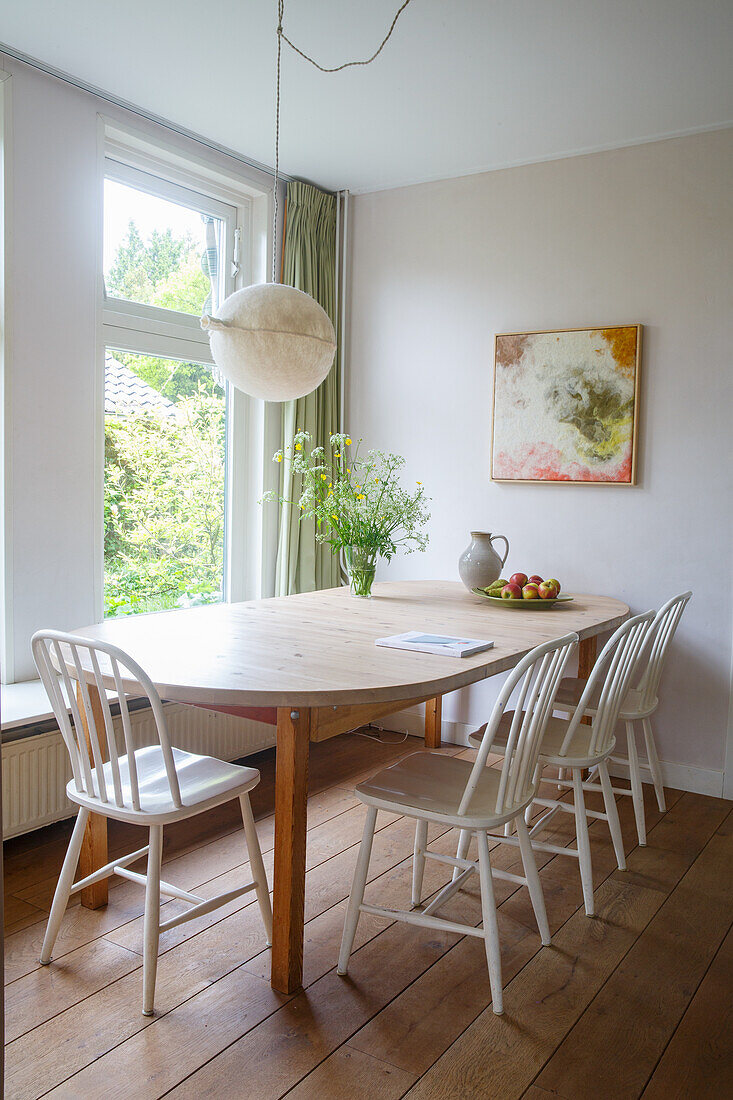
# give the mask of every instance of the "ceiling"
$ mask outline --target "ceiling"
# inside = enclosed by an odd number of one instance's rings
[[[281,167],[286,172],[330,188],[359,192],[460,175],[671,136],[733,123],[733,0],[411,0],[382,55],[371,65],[323,75],[284,46],[282,82]],[[88,0],[0,0],[0,37],[5,44],[265,164],[273,164],[276,0],[132,0],[111,4]],[[381,40],[401,0],[286,0],[284,26],[288,36],[325,66],[370,55]]]

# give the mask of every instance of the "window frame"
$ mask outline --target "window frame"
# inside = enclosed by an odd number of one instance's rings
[[[222,298],[242,286],[262,280],[265,273],[258,259],[269,252],[268,217],[272,194],[250,182],[221,177],[216,168],[187,158],[136,133],[123,134],[117,121],[111,126],[100,116],[99,185],[101,191],[98,254],[97,365],[98,393],[95,467],[97,472],[95,571],[95,604],[100,622],[104,617],[104,366],[106,349],[212,365],[208,335],[201,329],[199,316],[107,296],[104,280],[104,180],[110,178],[224,220],[222,268],[223,275]],[[271,415],[262,404],[226,384],[226,419],[225,532],[223,579],[224,602],[261,596],[263,573],[262,521],[255,511],[267,477],[263,468],[262,444]]]

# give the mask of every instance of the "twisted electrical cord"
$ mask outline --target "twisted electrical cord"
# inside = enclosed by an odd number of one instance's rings
[[[335,73],[350,67],[366,66],[377,58],[391,37],[400,16],[412,0],[404,0],[396,13],[386,34],[377,49],[368,59],[351,61],[332,67],[323,66],[294,44],[285,34],[283,28],[284,0],[278,0],[276,83],[275,155],[273,247],[272,264],[272,282],[277,281],[277,240],[279,161],[280,103],[281,49],[283,40],[296,53],[320,71],[326,73]]]

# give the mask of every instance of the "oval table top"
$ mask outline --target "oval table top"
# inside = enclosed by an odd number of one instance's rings
[[[237,706],[323,706],[400,701],[446,693],[508,669],[537,644],[575,630],[582,639],[619,626],[629,614],[627,605],[610,597],[574,594],[573,602],[538,611],[528,609],[510,613],[467,592],[458,581],[407,581],[377,583],[369,600],[352,597],[347,588],[112,619],[75,631],[80,636],[112,643],[127,651],[147,672],[163,699],[177,702]],[[494,648],[471,657],[456,658],[375,646],[376,638],[417,630],[495,641]]]

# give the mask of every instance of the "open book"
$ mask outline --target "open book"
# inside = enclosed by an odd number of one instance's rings
[[[411,631],[405,633],[375,640],[377,645],[381,646],[456,657],[463,657],[470,656],[493,647],[494,642],[488,640],[470,639]]]

